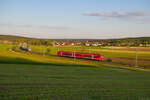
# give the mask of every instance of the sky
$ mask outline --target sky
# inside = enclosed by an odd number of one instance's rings
[[[54,39],[57,38],[66,39],[70,38],[79,39],[100,39],[113,38],[136,37],[145,37],[150,36],[150,0],[0,0],[0,34],[5,35],[13,35],[29,37],[44,38]]]

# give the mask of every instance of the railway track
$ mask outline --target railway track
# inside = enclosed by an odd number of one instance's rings
[[[122,59],[120,60],[120,58],[109,58],[113,60],[113,61],[112,62],[108,62],[105,60],[101,61],[108,64],[117,64],[126,65],[130,67],[134,67],[136,65],[131,63],[129,64],[130,63],[126,63],[127,59]],[[25,51],[33,54],[43,55],[48,56],[53,56],[57,57],[59,56],[57,55],[52,55],[44,53],[37,52],[33,51]],[[140,67],[143,68],[149,68],[150,66],[148,65],[144,65],[140,64],[138,65],[139,69]],[[128,62],[134,62],[136,61],[132,59],[128,59]],[[83,59],[85,60],[94,61],[98,61],[96,60],[88,59]],[[113,62],[114,60],[118,60],[122,62]],[[143,63],[143,61],[138,60],[139,64],[141,62]],[[76,57],[67,57],[68,58],[73,58],[73,59]],[[59,57],[62,57],[67,58],[65,57],[67,56],[60,56]],[[146,61],[144,61],[144,62],[149,63],[150,63],[150,62]],[[75,58],[78,59],[82,59],[84,58]],[[24,51],[23,49],[22,51]],[[106,57],[105,59],[107,59]],[[20,48],[20,50],[21,50],[21,49]]]

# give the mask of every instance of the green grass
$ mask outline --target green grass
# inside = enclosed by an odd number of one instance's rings
[[[50,47],[42,46],[31,46],[31,49],[34,51],[42,52],[40,53],[46,52],[47,48],[50,48],[50,50],[49,54],[56,55],[57,55],[57,51],[59,50],[64,51],[69,51],[73,52],[74,51],[78,52],[91,53],[95,53],[102,54],[106,57],[115,57],[128,58],[135,59],[136,55],[136,51],[135,50],[121,49],[114,49],[108,48],[98,47],[94,47],[78,46],[58,46],[54,47],[48,46]],[[138,59],[141,60],[150,60],[150,53],[149,51],[145,51],[139,50],[138,53]]]
[[[20,52],[21,53],[10,52],[9,49],[12,45],[0,45],[1,49],[0,58],[0,100],[149,100],[150,98],[150,85],[149,87],[150,82],[149,78],[150,76],[150,72],[139,71],[129,69],[104,67],[101,63],[97,62],[90,61],[84,60],[76,60],[68,58],[57,57],[53,56],[42,56],[28,53]]]
[[[54,47],[38,46],[31,46],[31,48],[33,51],[42,52],[40,53],[46,52],[47,48],[51,49],[50,50],[48,54],[55,55],[57,55],[57,52],[58,50],[63,51],[75,52],[92,53],[103,54],[106,59],[110,57],[113,58],[123,58],[123,60],[112,60],[113,63],[117,63],[118,64],[132,66],[132,67],[135,66],[136,50],[135,48],[131,48],[131,49],[127,47],[121,48],[115,48],[111,47],[113,48],[101,47],[95,47],[79,46],[58,46]],[[150,67],[150,63],[148,63],[149,60],[150,62],[150,52],[148,50],[144,51],[142,49],[144,48],[137,47],[139,48],[138,53],[138,60],[145,60],[147,61],[146,63],[142,62],[138,62],[138,65],[143,68],[148,68]],[[146,48],[144,49],[148,49],[150,48]],[[133,61],[130,61],[131,60]]]
[[[140,99],[145,100],[150,99],[150,89],[149,85],[150,83],[149,76],[150,78],[150,73],[146,72],[139,71],[135,71],[126,69],[104,68],[105,67],[97,68],[97,67],[73,65],[69,66],[53,65],[33,65],[11,64],[0,64],[0,99],[3,100],[29,100],[34,98],[38,98],[38,100],[73,100],[142,100]]]
[[[0,45],[1,50],[0,57],[0,63],[12,63],[25,64],[29,64],[27,63],[31,64],[33,63],[37,64],[40,63],[44,64],[42,63],[47,64],[60,64],[62,65],[67,63],[68,64],[73,65],[71,64],[80,65],[87,65],[98,66],[102,64],[98,62],[94,62],[90,61],[90,62],[86,60],[82,60],[66,58],[54,56],[44,56],[33,54],[26,52],[11,52],[9,49],[13,46],[11,45]]]
[[[107,49],[89,49],[93,52],[101,53],[105,55],[105,57],[117,57],[126,58],[130,58],[135,59],[136,53],[136,51],[121,50]],[[138,58],[141,60],[150,60],[150,52],[148,51],[138,51]]]

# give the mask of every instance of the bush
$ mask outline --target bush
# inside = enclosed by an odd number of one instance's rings
[[[112,59],[108,58],[110,59],[105,60],[108,62],[112,62]]]

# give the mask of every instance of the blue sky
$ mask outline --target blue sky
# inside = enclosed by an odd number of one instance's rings
[[[90,38],[94,39],[95,38],[99,39],[104,38],[112,38],[133,37],[146,36],[150,36],[150,0],[0,0],[0,34],[15,35],[32,37],[45,38]]]

